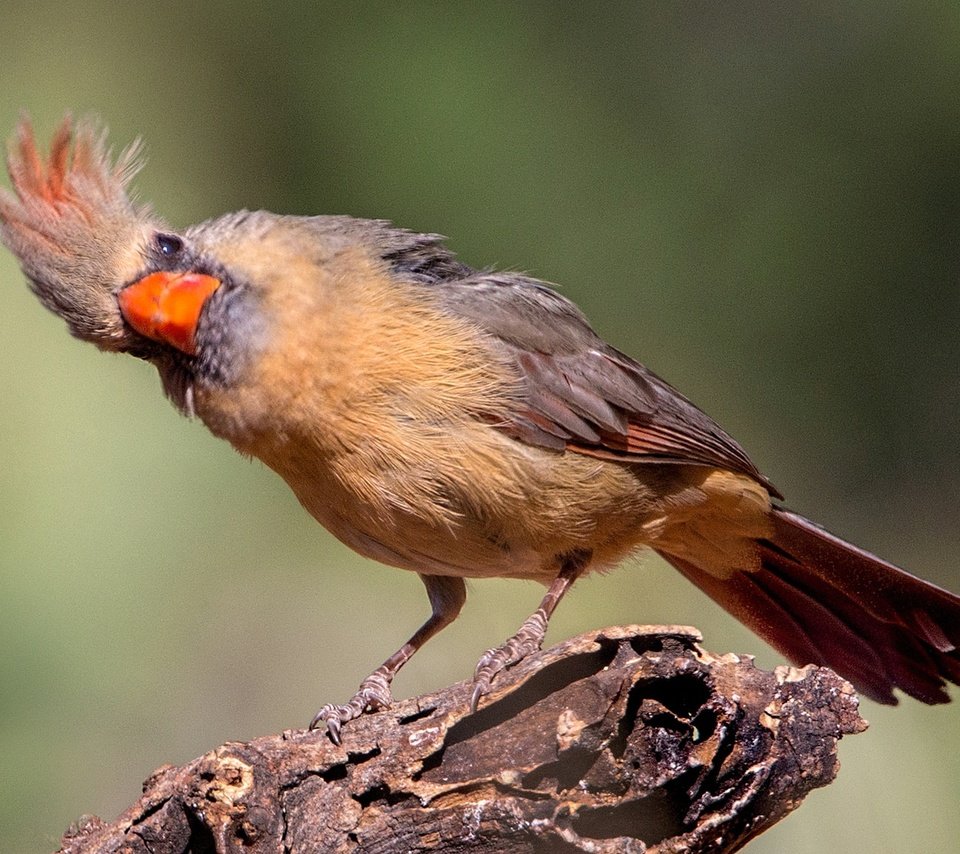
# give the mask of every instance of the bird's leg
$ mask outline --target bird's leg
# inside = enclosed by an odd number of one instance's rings
[[[501,671],[540,649],[545,636],[549,620],[563,596],[589,563],[590,552],[578,551],[564,556],[559,573],[552,583],[536,611],[524,621],[517,632],[498,647],[487,650],[478,661],[474,675],[474,689],[471,701],[471,710],[475,712],[481,696],[488,691],[495,676]]]
[[[330,736],[336,744],[340,744],[340,731],[343,724],[358,717],[367,709],[376,710],[390,705],[392,701],[390,686],[395,675],[423,644],[456,619],[465,601],[466,590],[463,578],[421,575],[421,579],[426,587],[432,611],[430,616],[408,641],[362,682],[354,696],[344,705],[327,704],[317,712],[310,724],[310,730],[325,722]]]

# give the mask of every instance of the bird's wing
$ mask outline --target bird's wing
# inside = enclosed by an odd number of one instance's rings
[[[781,497],[775,487],[763,476],[738,443],[702,411],[649,369],[604,342],[592,329],[582,312],[571,302],[540,281],[515,274],[477,273],[473,275],[428,283],[446,309],[476,324],[512,357],[522,381],[519,405],[504,429],[519,440],[536,445],[632,463],[657,462],[707,465],[742,473],[764,485],[776,497]]]

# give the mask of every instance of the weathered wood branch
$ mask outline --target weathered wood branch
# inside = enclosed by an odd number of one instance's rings
[[[542,652],[501,675],[475,715],[469,713],[470,684],[465,682],[347,724],[341,748],[333,745],[323,732],[290,731],[244,743],[228,743],[181,767],[163,766],[145,782],[143,796],[113,823],[85,817],[63,838],[63,854],[122,852],[385,852],[733,852],[795,808],[809,791],[830,782],[837,772],[836,741],[865,729],[852,688],[831,671],[819,668],[757,670],[750,659],[705,652],[695,629],[628,626],[584,634]]]

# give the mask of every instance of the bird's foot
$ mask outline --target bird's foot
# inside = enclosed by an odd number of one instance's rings
[[[498,647],[487,650],[481,657],[477,664],[474,675],[474,688],[471,700],[471,711],[476,712],[481,697],[489,691],[492,682],[498,673],[540,649],[545,636],[547,625],[547,618],[544,612],[538,608],[521,626],[517,632]]]
[[[363,680],[354,696],[344,705],[327,704],[318,711],[310,723],[309,729],[313,730],[325,723],[330,738],[335,744],[340,745],[342,725],[358,717],[368,710],[377,711],[392,704],[392,696],[390,686],[394,673],[383,665]]]

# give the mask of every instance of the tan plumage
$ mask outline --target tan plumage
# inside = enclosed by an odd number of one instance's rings
[[[67,125],[57,133],[49,165],[42,165],[25,125],[9,162],[15,193],[0,195],[0,235],[18,256],[41,301],[66,319],[72,332],[107,349],[126,351],[155,363],[173,402],[242,452],[262,460],[284,478],[310,513],[342,541],[367,556],[420,574],[434,611],[422,629],[366,680],[350,703],[320,710],[336,739],[341,723],[389,700],[389,683],[396,671],[425,640],[456,617],[465,596],[462,578],[496,576],[536,579],[551,586],[539,609],[505,645],[489,652],[478,664],[476,701],[498,671],[538,646],[553,608],[579,574],[612,566],[641,546],[657,550],[725,607],[796,660],[830,664],[880,702],[893,702],[895,686],[927,702],[945,702],[944,681],[960,682],[960,599],[827,534],[772,502],[781,496],[731,437],[662,379],[599,339],[576,307],[541,283],[517,274],[479,273],[456,260],[435,235],[418,235],[379,221],[239,212],[173,234],[125,195],[130,159],[111,166],[101,136],[85,125],[78,131],[71,161]]]

